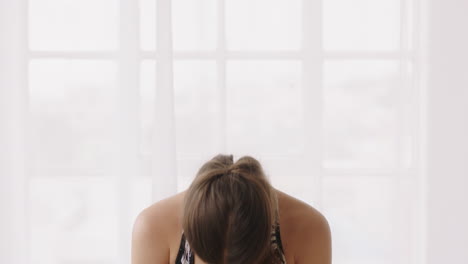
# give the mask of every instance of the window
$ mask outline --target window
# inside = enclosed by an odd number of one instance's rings
[[[216,153],[250,154],[260,159],[275,186],[309,203],[324,212],[330,222],[333,234],[334,264],[388,263],[409,264],[419,263],[417,243],[419,236],[414,227],[420,217],[416,189],[419,179],[419,117],[418,10],[419,0],[346,1],[342,0],[172,0],[172,14],[175,146],[177,169],[177,191],[185,190],[201,164]],[[28,27],[29,92],[32,150],[29,183],[32,263],[114,263],[129,257],[131,227],[135,215],[152,201],[153,146],[156,76],[157,62],[164,58],[157,45],[158,29],[170,30],[170,25],[157,24],[157,10],[169,0],[80,0],[29,0]]]

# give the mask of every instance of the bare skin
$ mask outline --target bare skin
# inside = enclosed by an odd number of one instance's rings
[[[331,237],[329,225],[324,216],[314,208],[303,202],[276,189],[278,196],[281,237],[286,259],[288,264],[331,264]],[[158,202],[152,205],[141,212],[134,223],[132,239],[132,264],[174,264],[177,256],[181,237],[181,215],[185,191]],[[199,257],[195,255],[195,264],[206,264]]]

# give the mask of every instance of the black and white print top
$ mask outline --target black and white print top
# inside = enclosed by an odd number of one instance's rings
[[[193,251],[192,251],[188,242],[185,237],[182,231],[181,242],[175,264],[195,264],[195,257]],[[284,252],[281,240],[279,224],[280,223],[276,222],[272,229],[271,236],[271,246],[274,253],[278,259],[280,259],[282,264],[286,264],[286,260],[284,254]]]

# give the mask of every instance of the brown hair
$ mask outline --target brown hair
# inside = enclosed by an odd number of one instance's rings
[[[267,179],[259,162],[252,157],[244,156],[234,163],[232,155],[224,155],[220,154],[203,165],[186,193],[182,224],[185,236],[194,252],[205,262],[215,264],[227,264],[278,263],[271,249],[271,232],[277,216],[277,201],[276,194]]]

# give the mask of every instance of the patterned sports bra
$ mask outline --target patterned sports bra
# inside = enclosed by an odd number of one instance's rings
[[[182,233],[181,241],[177,257],[176,258],[176,264],[195,264],[195,257],[192,251],[188,242],[185,238],[184,234]],[[274,253],[281,261],[282,264],[286,264],[286,259],[285,259],[283,247],[281,241],[279,224],[277,221],[272,230],[271,235],[271,246]]]

